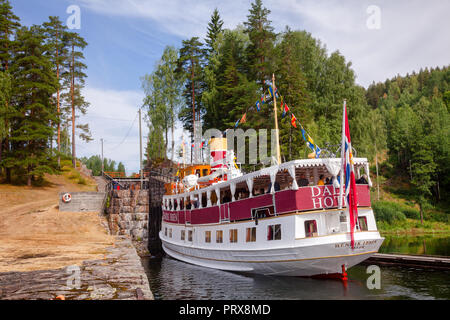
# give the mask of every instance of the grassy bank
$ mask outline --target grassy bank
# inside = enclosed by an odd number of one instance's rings
[[[402,203],[387,201],[377,201],[372,204],[378,228],[382,233],[389,234],[444,234],[446,233],[450,234],[450,226],[449,215],[445,212],[430,208],[424,212],[424,220],[422,225],[420,218],[420,213],[418,209],[412,206]]]

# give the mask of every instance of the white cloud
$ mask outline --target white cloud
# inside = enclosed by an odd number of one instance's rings
[[[87,115],[80,117],[80,123],[89,123],[89,124],[94,141],[87,143],[77,140],[77,157],[97,155],[101,155],[101,144],[100,139],[104,138],[104,157],[115,160],[116,163],[121,162],[126,166],[127,173],[138,172],[139,168],[139,131],[137,113],[139,108],[142,104],[143,98],[143,93],[138,91],[120,91],[86,87],[83,93],[86,99],[90,104]],[[147,126],[144,121],[142,126],[144,141],[144,153],[145,151],[145,143],[148,132]]]
[[[83,92],[86,100],[90,102],[90,106],[86,115],[80,117],[79,123],[89,123],[90,129],[94,140],[88,143],[82,141],[78,139],[76,144],[77,150],[77,157],[97,155],[101,154],[101,139],[104,139],[104,157],[116,161],[116,165],[121,161],[125,166],[128,174],[135,172],[139,172],[139,125],[138,110],[142,103],[144,97],[144,93],[140,91],[120,91],[90,87],[86,87]],[[177,123],[175,134],[175,151],[181,144],[183,135],[188,142],[188,134],[182,130],[182,123]],[[143,109],[142,114],[143,158],[145,161],[145,150],[148,139],[148,125],[145,119],[145,112]],[[169,132],[169,147],[170,149],[172,139]],[[175,160],[180,160],[177,155],[175,153]],[[171,152],[169,152],[167,157],[171,157]]]
[[[309,0],[265,0],[263,5],[271,10],[270,18],[277,31],[281,32],[287,24],[293,29],[305,29],[321,40],[330,51],[338,50],[352,63],[357,75],[357,82],[365,86],[369,85],[373,80],[382,81],[397,74],[405,74],[426,66],[449,65],[448,54],[450,47],[450,42],[446,33],[450,28],[450,21],[447,17],[450,7],[450,1],[399,0],[395,1],[381,0],[349,1],[327,0],[323,1]],[[163,31],[183,38],[194,36],[204,37],[213,8],[218,8],[226,27],[232,28],[246,20],[251,0],[238,1],[152,0],[78,0],[84,7],[104,15],[112,15],[151,20]],[[366,10],[371,5],[377,5],[381,10],[381,30],[369,30],[365,24],[369,16]]]

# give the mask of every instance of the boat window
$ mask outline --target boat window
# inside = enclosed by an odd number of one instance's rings
[[[184,200],[182,197],[180,200],[180,210],[184,210]]]
[[[193,231],[191,230],[189,230],[188,233],[188,241],[192,242],[193,235]]]
[[[223,231],[221,230],[217,230],[216,233],[216,243],[223,243]]]
[[[269,225],[268,228],[268,234],[267,238],[269,241],[272,240],[281,240],[281,224],[277,224],[275,225]]]
[[[167,236],[168,232],[168,228],[166,226],[165,229],[164,235]]]
[[[181,230],[181,240],[184,241],[185,239],[185,230]]]
[[[210,198],[211,202],[212,205],[216,205],[217,203],[218,198],[217,197],[215,190],[213,190],[212,189],[211,194]]]
[[[360,229],[362,231],[368,231],[367,218],[364,216],[360,216],[362,217],[358,217],[359,230]]]
[[[203,176],[207,176],[208,174],[208,169],[203,169],[202,177]]]
[[[226,203],[231,202],[232,198],[231,200],[231,192],[229,189],[225,191],[224,190],[222,199],[221,203],[223,204]]]
[[[206,208],[207,206],[207,197],[206,193],[202,193],[201,196],[202,208]]]
[[[238,242],[238,230],[236,229],[232,229],[229,231],[230,239],[230,243],[234,243]]]
[[[169,237],[172,238],[172,228],[169,228]]]
[[[211,231],[205,231],[205,241],[206,243],[210,243],[211,241]]]
[[[318,235],[317,232],[317,225],[316,220],[307,220],[309,221],[305,221],[305,231],[306,237],[313,237]]]
[[[246,228],[246,242],[255,242],[256,240],[256,227]]]
[[[172,210],[172,202],[173,201],[169,200],[169,210]]]

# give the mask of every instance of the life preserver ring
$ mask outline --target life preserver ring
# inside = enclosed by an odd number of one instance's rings
[[[62,200],[64,203],[68,203],[70,202],[72,197],[71,198],[71,194],[67,193],[66,193],[62,196]]]

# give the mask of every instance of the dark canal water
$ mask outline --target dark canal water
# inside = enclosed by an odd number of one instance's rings
[[[161,258],[147,259],[142,260],[149,278],[151,289],[156,299],[171,300],[297,300],[306,299],[433,299],[450,299],[450,271],[437,271],[403,267],[380,266],[381,276],[381,289],[368,289],[367,282],[372,273],[367,273],[367,265],[359,265],[352,268],[348,271],[349,279],[346,289],[339,280],[324,280],[294,277],[282,277],[251,275],[235,273],[211,269],[180,262],[167,256]],[[380,252],[395,252],[421,254],[425,249],[427,254],[448,255],[450,237],[432,239],[428,238],[420,239],[403,239],[399,237],[389,237]]]

